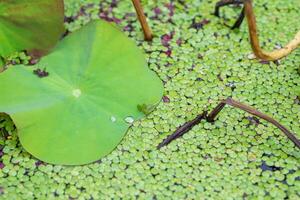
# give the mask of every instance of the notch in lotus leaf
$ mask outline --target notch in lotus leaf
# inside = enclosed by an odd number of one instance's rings
[[[27,50],[32,56],[38,57],[47,53],[57,42],[61,37],[64,32],[64,4],[63,0],[22,0],[18,1],[2,0],[0,2],[0,58],[1,56],[0,63],[4,64],[3,58],[10,56],[13,52]]]
[[[163,92],[163,86],[156,74],[148,69],[144,55],[134,42],[112,24],[100,20],[91,23],[64,38],[51,53],[41,59],[38,66],[46,66],[48,76],[40,78],[33,73],[35,66],[15,66],[0,74],[1,88],[0,111],[9,115],[16,125],[20,142],[27,151],[43,161],[55,164],[62,164],[73,165],[90,163],[97,160],[111,152],[119,143],[131,124],[127,122],[129,116],[135,120],[145,115],[139,110],[137,105],[156,105],[161,99]]]
[[[158,105],[151,105],[143,104],[139,104],[141,105],[137,105],[138,110],[146,115],[150,114],[156,107]]]

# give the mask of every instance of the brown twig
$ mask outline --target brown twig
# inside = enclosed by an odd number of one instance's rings
[[[207,117],[208,118],[206,118],[208,122],[214,122],[215,117],[219,114],[220,111],[225,107],[226,103],[226,101],[225,103],[223,99],[213,110]]]
[[[140,0],[132,0],[134,6],[139,20],[143,30],[144,34],[145,40],[150,41],[152,40],[153,36],[150,28],[147,22],[145,15],[143,11],[143,8],[141,4]]]
[[[224,107],[226,104],[245,111],[253,115],[261,118],[271,123],[281,130],[299,149],[300,147],[300,141],[296,138],[294,134],[292,134],[289,130],[274,119],[256,110],[256,109],[249,106],[241,103],[230,98],[226,98],[228,99],[222,101],[212,112],[208,115],[207,120],[211,122],[214,121],[215,118],[218,114]]]
[[[194,119],[188,122],[181,126],[172,134],[167,137],[163,142],[159,144],[157,148],[159,149],[164,146],[167,145],[174,140],[180,137],[186,133],[190,130],[196,125],[200,123],[202,119],[206,119],[209,122],[213,122],[217,116],[222,110],[226,105],[226,104],[236,108],[238,108],[247,112],[253,115],[261,118],[271,123],[281,130],[300,150],[300,142],[293,133],[292,133],[286,128],[274,119],[256,110],[256,109],[249,106],[241,103],[232,99],[233,98],[227,98],[226,100],[222,100],[211,112],[208,116],[206,111],[205,112],[199,115]]]
[[[257,58],[268,61],[274,61],[282,58],[288,55],[300,45],[300,31],[295,35],[294,39],[289,42],[286,46],[280,49],[272,51],[273,52],[266,52],[261,49],[259,42],[256,23],[255,16],[253,11],[252,0],[244,0],[244,5],[245,13],[248,23],[249,34],[250,34],[251,45],[254,53]]]
[[[157,148],[159,149],[164,146],[167,145],[174,140],[180,137],[192,129],[193,127],[201,122],[201,120],[206,118],[207,113],[205,110],[205,112],[199,115],[194,119],[185,123],[185,124],[179,127],[174,133],[170,135],[165,139],[164,139],[162,143],[159,144]]]

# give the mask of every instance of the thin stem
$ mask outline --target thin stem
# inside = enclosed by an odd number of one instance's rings
[[[231,28],[231,29],[235,29],[240,27],[245,17],[245,8],[243,8],[238,18],[234,24]]]
[[[293,133],[292,133],[285,127],[279,123],[279,122],[272,118],[247,105],[241,103],[232,99],[233,98],[227,98],[226,100],[222,100],[211,112],[208,116],[206,111],[203,113],[199,115],[194,119],[188,122],[181,126],[172,134],[167,137],[163,142],[159,144],[157,148],[159,149],[164,146],[167,145],[174,140],[180,137],[186,133],[190,130],[196,125],[200,123],[202,119],[206,119],[209,122],[213,122],[217,116],[222,110],[226,105],[226,104],[236,108],[238,108],[249,113],[253,115],[261,118],[271,123],[281,130],[300,150],[300,142]]]
[[[228,5],[235,4],[240,5],[238,4],[243,4],[243,1],[241,0],[221,0],[216,3],[215,8],[214,15],[218,17],[220,17],[220,8]]]
[[[143,8],[141,4],[140,0],[132,0],[134,6],[139,20],[143,30],[144,34],[145,40],[150,41],[152,40],[153,36],[150,28],[148,24],[144,13]]]
[[[227,99],[222,101],[208,116],[209,121],[213,121],[219,112],[224,108],[225,104],[235,107],[245,111],[253,115],[261,118],[271,123],[282,131],[299,149],[300,147],[300,142],[296,137],[295,135],[291,133],[288,129],[279,123],[279,122],[272,118],[247,105],[241,103],[230,98]]]
[[[225,107],[226,103],[226,101],[225,103],[223,99],[221,102],[222,103],[219,103],[207,117],[207,121],[209,122],[213,122],[215,119],[215,118],[224,107]]]
[[[253,51],[256,56],[257,57],[263,60],[270,61],[274,61],[282,58],[288,55],[300,45],[300,31],[295,35],[294,39],[289,42],[285,47],[278,50],[275,50],[271,52],[266,52],[261,49],[259,42],[257,29],[255,16],[253,11],[252,0],[244,0],[244,3],[245,13],[248,23],[248,27],[250,36],[251,44]]]
[[[185,124],[181,126],[172,134],[167,137],[163,142],[159,144],[157,148],[159,149],[164,146],[167,145],[174,140],[182,136],[193,128],[193,127],[201,122],[201,120],[206,118],[207,112],[205,112],[199,115],[194,119],[185,123]]]

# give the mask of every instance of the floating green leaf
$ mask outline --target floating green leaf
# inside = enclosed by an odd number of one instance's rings
[[[27,50],[32,52],[32,54],[39,55],[44,53],[56,44],[64,31],[64,5],[62,0],[24,0],[20,1],[14,0],[0,0],[0,56],[5,57],[16,51]]]
[[[145,115],[137,109],[137,105],[153,105],[158,103],[162,97],[163,89],[162,83],[155,74],[148,69],[144,56],[134,43],[115,27],[107,22],[98,21],[90,23],[83,28],[67,37],[56,47],[52,53],[42,59],[38,65],[39,71],[47,70],[49,76],[40,78],[33,73],[37,67],[15,66],[0,74],[0,81],[1,85],[0,112],[4,112],[10,115],[16,125],[21,143],[26,150],[38,158],[49,163],[74,165],[92,162],[111,152],[122,139],[130,125],[126,119],[130,118],[135,120]]]

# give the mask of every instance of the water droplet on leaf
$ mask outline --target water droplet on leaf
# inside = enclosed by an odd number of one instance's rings
[[[79,98],[81,95],[81,90],[79,89],[74,89],[72,92],[73,96],[76,96],[74,97]]]
[[[110,117],[112,118],[110,118],[112,122],[116,122],[116,117],[112,116]]]
[[[132,124],[134,121],[133,117],[126,117],[125,120],[126,123]]]

